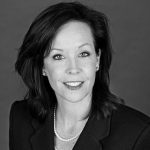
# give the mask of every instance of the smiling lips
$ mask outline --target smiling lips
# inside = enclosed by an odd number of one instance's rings
[[[68,89],[72,90],[76,90],[82,87],[82,86],[84,82],[82,81],[71,81],[67,82],[64,82],[64,84]]]

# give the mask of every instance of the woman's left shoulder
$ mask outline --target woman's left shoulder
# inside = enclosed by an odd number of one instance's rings
[[[119,134],[119,133],[123,133],[124,135],[128,135],[127,134],[132,137],[133,136],[139,136],[143,134],[148,134],[148,137],[150,137],[150,117],[139,111],[131,107],[124,105],[120,104],[117,106],[117,110],[116,110],[112,112],[111,121],[111,129]]]
[[[150,125],[150,117],[143,113],[129,106],[121,104],[120,104],[116,106],[118,107],[117,108],[114,112],[113,110],[112,116],[113,120],[121,123],[122,122],[127,124],[131,124],[132,126],[134,125],[138,126],[137,125],[141,126],[145,125],[144,126],[148,124]]]
[[[114,135],[112,140],[116,139],[119,140],[123,141],[123,145],[127,144],[127,147],[133,147],[133,149],[137,150],[141,150],[141,149],[145,150],[150,149],[150,117],[139,111],[130,107],[125,105],[120,104],[117,106],[117,110],[114,110],[112,113],[110,127],[111,135]]]

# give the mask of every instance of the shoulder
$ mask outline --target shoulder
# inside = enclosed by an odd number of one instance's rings
[[[22,100],[18,101],[14,101],[11,106],[11,111],[13,109],[14,111],[14,109],[18,111],[22,111],[26,109],[27,109],[27,100]]]
[[[27,106],[28,108],[27,104],[27,100],[21,100],[19,101],[14,101],[11,106],[11,113],[12,111],[16,111],[23,112],[28,110]]]
[[[124,146],[123,145],[129,148],[130,147],[137,149],[140,147],[142,148],[146,146],[148,146],[150,149],[150,143],[149,145],[150,139],[150,117],[147,116],[141,112],[128,106],[123,105],[119,104],[117,107],[117,110],[113,111],[110,124],[110,138],[112,143],[115,143],[115,141],[120,141],[120,147]],[[114,145],[115,147],[115,144]]]
[[[21,120],[23,124],[24,121],[30,120],[32,117],[29,110],[27,102],[27,100],[20,100],[22,101],[17,101],[13,102],[12,106],[11,104],[10,115],[10,121],[17,121],[21,122]]]
[[[130,125],[143,126],[149,124],[150,124],[150,117],[139,111],[130,107],[125,105],[120,104],[118,105],[117,106],[117,110],[113,111],[112,116],[113,121],[127,124]]]
[[[28,106],[27,104],[27,100],[23,100],[21,101],[15,101],[11,106],[9,120],[9,145],[10,149],[15,148],[13,149],[17,149],[17,147],[22,147],[22,144],[24,143],[25,147],[29,147],[28,139],[33,132],[33,128],[31,124],[32,117],[31,116],[29,112]]]

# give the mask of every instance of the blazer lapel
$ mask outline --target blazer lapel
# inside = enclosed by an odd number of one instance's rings
[[[97,119],[96,115],[92,117],[90,117],[79,138],[73,149],[74,150],[102,150],[102,147],[101,140],[107,136],[108,136],[110,129],[110,117],[108,118],[103,118],[102,116],[98,118]]]
[[[108,118],[103,118],[101,115],[98,119],[96,116],[97,115],[91,115],[81,134],[74,147],[73,150],[102,150],[102,146],[101,141],[102,139],[109,135],[110,127],[110,117]],[[30,140],[33,150],[54,150],[54,129],[53,125],[54,121],[53,116],[53,110],[51,110],[51,111],[43,124],[39,124],[36,120],[32,120],[32,125],[35,131]]]
[[[36,121],[38,120],[32,120],[32,125],[35,131],[36,132],[32,135],[30,140],[33,150],[54,150],[54,137],[53,122],[53,110],[51,110],[51,111],[47,117],[44,123],[42,124],[38,124],[40,123]]]

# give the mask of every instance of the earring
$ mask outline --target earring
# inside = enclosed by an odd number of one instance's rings
[[[99,65],[96,65],[96,71],[100,70],[99,69]]]
[[[42,75],[45,76],[46,76],[46,71],[45,73],[44,69]]]

